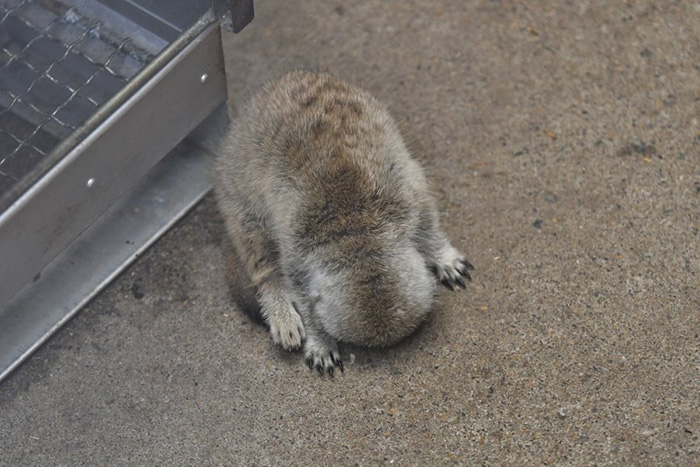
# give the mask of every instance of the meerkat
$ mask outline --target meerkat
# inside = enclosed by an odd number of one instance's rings
[[[456,285],[463,288],[473,266],[452,246],[440,226],[438,212],[422,168],[410,155],[392,116],[373,96],[327,74],[295,71],[263,86],[232,122],[217,155],[215,188],[218,204],[236,255],[249,277],[273,341],[289,351],[303,347],[308,366],[333,376],[334,369],[344,370],[337,342],[373,347],[391,345],[413,332],[431,311],[438,280],[451,289]]]

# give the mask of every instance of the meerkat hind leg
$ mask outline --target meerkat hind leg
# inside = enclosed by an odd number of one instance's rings
[[[261,307],[261,313],[269,326],[269,330],[272,338],[275,343],[290,351],[295,350],[301,347],[303,341],[306,337],[306,332],[302,319],[288,295],[279,281],[268,279],[265,283],[261,284],[258,289],[258,297]]]
[[[249,278],[256,291],[256,297],[260,306],[260,314],[268,326],[273,342],[290,351],[300,348],[306,336],[303,322],[284,286],[277,262],[277,258],[273,244],[266,233],[257,223],[249,220],[240,223],[232,234],[237,253],[242,255]]]

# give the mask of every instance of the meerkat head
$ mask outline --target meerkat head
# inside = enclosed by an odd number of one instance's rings
[[[427,316],[433,301],[436,285],[421,255],[413,246],[407,242],[390,248],[385,247],[371,255],[363,255],[361,250],[353,249],[355,261],[351,264],[326,263],[321,267],[314,267],[310,272],[309,293],[313,312],[326,332],[339,341],[370,347],[387,346],[395,343],[413,332]]]

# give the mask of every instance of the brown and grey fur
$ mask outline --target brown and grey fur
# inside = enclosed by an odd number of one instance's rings
[[[289,350],[304,346],[307,362],[322,373],[343,367],[337,341],[367,346],[389,346],[412,332],[425,318],[431,307],[436,287],[433,274],[447,286],[464,285],[462,277],[469,279],[470,264],[452,247],[439,225],[437,210],[420,165],[412,159],[390,114],[370,95],[326,74],[296,71],[264,86],[234,121],[217,157],[217,197],[236,255],[247,271],[274,342]]]

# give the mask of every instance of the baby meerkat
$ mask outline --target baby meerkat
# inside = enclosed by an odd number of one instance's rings
[[[218,202],[237,257],[248,274],[274,342],[291,351],[303,345],[308,366],[332,375],[335,368],[343,369],[337,341],[366,346],[387,346],[410,334],[425,319],[431,307],[436,289],[435,277],[451,289],[470,277],[471,264],[452,246],[439,225],[438,213],[421,166],[411,157],[389,112],[369,94],[324,73],[296,71],[264,86],[235,119],[225,137],[216,164]]]

